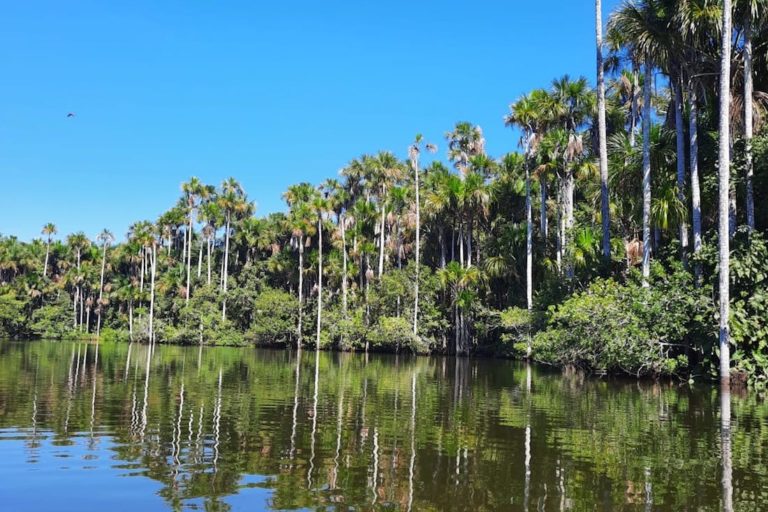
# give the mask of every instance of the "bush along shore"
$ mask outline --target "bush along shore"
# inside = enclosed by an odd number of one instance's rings
[[[758,389],[768,383],[768,207],[756,199],[768,193],[768,139],[759,121],[765,117],[768,82],[764,54],[751,52],[767,41],[762,4],[697,10],[684,1],[671,6],[640,0],[619,5],[603,30],[599,9],[596,21],[597,77],[594,89],[587,79],[563,76],[514,100],[503,118],[510,132],[510,153],[489,156],[480,126],[460,121],[438,141],[416,136],[400,155],[387,151],[362,155],[346,164],[336,179],[290,186],[284,195],[286,211],[258,217],[241,184],[231,177],[216,187],[193,178],[182,184],[178,202],[154,220],[136,222],[119,242],[108,229],[92,238],[81,232],[60,236],[54,223],[43,226],[42,237],[25,243],[12,236],[0,237],[0,337],[79,338],[186,344],[316,347],[327,349],[525,357],[556,366],[574,366],[597,372],[707,379],[737,374]]]

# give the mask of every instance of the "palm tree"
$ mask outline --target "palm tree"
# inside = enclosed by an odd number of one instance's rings
[[[730,264],[729,257],[730,244],[729,207],[730,183],[730,99],[732,16],[731,0],[723,0],[721,41],[719,124],[719,210],[719,291],[720,317],[719,324],[720,374],[722,383],[728,385],[730,378],[729,285]]]
[[[316,193],[312,198],[311,207],[317,219],[318,251],[318,282],[317,280],[318,291],[316,329],[316,341],[315,350],[319,352],[320,348],[321,330],[322,303],[323,285],[323,225],[324,215],[328,208],[328,202],[325,195]]]
[[[98,315],[97,322],[97,336],[100,336],[100,331],[102,312],[104,305],[103,297],[104,285],[104,280],[106,261],[106,255],[108,246],[115,240],[114,235],[109,230],[105,229],[98,235],[97,240],[102,243],[102,262],[101,269],[100,288],[99,293],[97,315]]]
[[[230,240],[233,220],[245,215],[251,210],[252,206],[247,200],[245,193],[241,185],[235,179],[230,177],[223,182],[221,186],[221,193],[218,198],[219,205],[224,213],[225,219],[225,240],[222,282],[222,319],[226,320],[226,309],[228,278],[229,254]]]
[[[477,267],[464,268],[459,262],[453,261],[438,273],[443,288],[450,290],[451,302],[454,312],[454,324],[455,352],[456,356],[468,353],[467,338],[467,331],[468,327],[465,317],[465,313],[470,307],[475,297],[472,287],[480,281],[482,277]]]
[[[184,200],[187,211],[187,220],[188,224],[185,236],[185,252],[184,256],[186,263],[186,288],[185,303],[188,304],[190,296],[191,249],[193,238],[193,218],[195,210],[197,206],[196,200],[199,193],[203,187],[202,183],[197,177],[193,177],[187,182],[182,184],[182,190],[184,194]]]
[[[411,166],[414,176],[415,202],[415,264],[416,272],[414,286],[414,303],[413,326],[413,333],[418,334],[419,293],[421,243],[420,238],[421,224],[420,213],[421,209],[420,202],[420,175],[419,160],[423,138],[421,134],[417,134],[413,143],[409,146],[408,153]],[[436,146],[429,143],[423,144],[427,150],[432,153],[436,152]]]
[[[620,42],[626,46],[633,61],[641,61],[644,69],[642,131],[643,129],[643,174],[643,253],[642,266],[643,284],[647,286],[650,273],[650,260],[652,247],[651,238],[651,152],[650,144],[651,126],[651,90],[654,66],[659,63],[671,62],[669,17],[671,13],[666,9],[665,0],[630,0],[622,5],[611,17],[609,24],[610,29]]]
[[[601,212],[603,232],[603,256],[606,262],[610,262],[610,213],[608,179],[608,162],[607,139],[604,70],[603,62],[602,5],[601,0],[596,0],[595,4],[596,18],[596,37],[597,95],[598,117],[599,161],[601,184]]]
[[[76,270],[77,272],[73,307],[75,319],[74,320],[74,327],[80,326],[82,330],[82,320],[84,304],[84,299],[82,289],[82,284],[83,277],[81,273],[81,267],[82,253],[90,247],[91,243],[82,231],[68,236],[67,242],[71,250],[75,251],[76,261]],[[78,323],[78,304],[79,303],[80,312],[79,316],[80,320]]]
[[[527,307],[530,312],[533,306],[533,228],[531,186],[531,174],[530,165],[536,153],[540,132],[543,128],[540,113],[538,106],[532,96],[524,96],[510,106],[510,113],[505,118],[505,125],[516,125],[524,131],[520,141],[523,150],[525,177],[525,186],[526,198],[525,202],[526,228],[526,297]],[[528,350],[530,356],[531,348],[529,343]]]
[[[308,183],[302,183],[297,185],[292,185],[284,195],[286,201],[290,209],[289,222],[292,234],[291,241],[291,246],[297,248],[299,256],[298,267],[298,288],[299,310],[297,332],[297,349],[301,350],[302,346],[303,314],[303,275],[304,271],[303,264],[304,249],[309,240],[304,237],[311,236],[314,227],[314,223],[309,205],[315,189]]]
[[[46,251],[43,277],[47,277],[47,271],[49,259],[50,247],[53,235],[57,234],[57,227],[52,223],[48,223],[44,225],[42,230],[42,234],[46,236]]]

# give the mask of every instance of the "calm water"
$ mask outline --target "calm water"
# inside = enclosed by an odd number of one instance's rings
[[[320,353],[317,371],[315,355],[245,349],[157,347],[151,357],[146,346],[36,342],[1,342],[0,347],[0,509],[11,511],[62,510],[245,510],[284,509],[393,510],[768,510],[768,406],[753,396],[722,397],[716,389],[705,386],[606,381],[552,373],[510,362]],[[730,406],[732,421],[723,428],[721,410]]]

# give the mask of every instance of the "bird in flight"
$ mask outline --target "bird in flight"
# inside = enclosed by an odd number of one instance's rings
[[[76,114],[73,112],[68,112],[66,116],[67,118],[71,118],[75,117]]]

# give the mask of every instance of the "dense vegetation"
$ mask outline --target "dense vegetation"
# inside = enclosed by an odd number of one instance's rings
[[[349,161],[337,179],[292,185],[284,195],[288,211],[258,218],[243,188],[232,177],[216,188],[193,178],[182,185],[179,201],[155,220],[136,222],[121,244],[106,230],[93,241],[80,232],[58,241],[54,224],[43,227],[43,238],[26,244],[10,236],[0,239],[0,335],[60,337],[99,335],[142,342],[311,346],[349,350],[404,350],[458,354],[481,353],[526,356],[548,363],[635,374],[714,375],[721,350],[733,347],[732,365],[759,386],[768,380],[766,229],[768,209],[757,200],[768,188],[768,137],[762,131],[768,89],[766,4],[759,0],[736,2],[730,39],[719,36],[729,26],[721,3],[708,0],[637,0],[624,3],[609,19],[603,51],[598,52],[598,86],[594,91],[586,79],[565,76],[514,101],[504,121],[520,136],[520,152],[488,156],[481,127],[459,121],[445,136],[444,160],[423,161],[437,148],[418,135],[403,158],[385,150]]]

